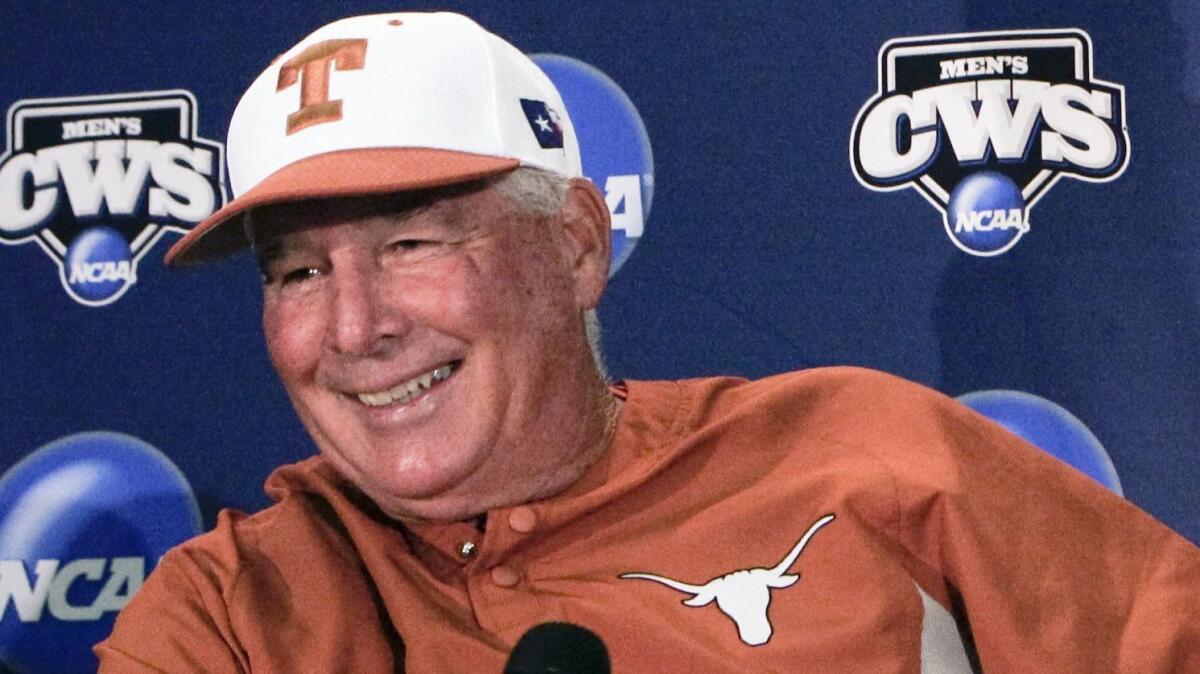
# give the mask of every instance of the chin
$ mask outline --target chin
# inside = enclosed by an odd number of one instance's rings
[[[402,450],[389,450],[393,453],[391,457],[380,456],[378,461],[368,462],[348,477],[381,506],[392,503],[429,501],[447,498],[476,472],[483,462],[483,453],[478,451],[448,449],[445,443],[434,442],[416,451],[423,455],[430,446],[438,447],[435,456],[414,456]],[[452,463],[444,460],[449,457],[457,457]]]

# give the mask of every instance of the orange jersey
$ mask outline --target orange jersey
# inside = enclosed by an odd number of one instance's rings
[[[944,396],[885,374],[831,367],[752,381],[724,378],[674,382],[630,382],[610,452],[566,492],[543,501],[489,511],[480,521],[409,526],[388,519],[319,458],[278,469],[266,484],[277,504],[253,516],[224,512],[215,530],[170,551],[120,616],[111,637],[97,647],[102,671],[313,672],[500,672],[515,640],[536,623],[564,620],[590,628],[607,643],[615,672],[914,672],[940,661],[963,666],[975,653],[984,670],[1004,672],[1200,672],[1200,549],[1074,470]],[[956,620],[969,646],[959,645]]]

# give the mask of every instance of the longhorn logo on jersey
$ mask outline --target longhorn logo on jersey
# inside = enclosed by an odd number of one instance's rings
[[[1030,209],[1063,176],[1091,182],[1108,182],[1122,174],[1130,158],[1123,86],[1093,78],[1091,38],[1080,29],[995,32],[896,39],[886,43],[879,51],[878,93],[859,110],[850,139],[850,159],[855,176],[863,186],[880,192],[913,187],[942,213],[945,230],[955,245],[968,254],[989,257],[1009,251],[1031,227]]]
[[[197,136],[197,105],[190,91],[170,91],[18,101],[8,111],[8,150],[0,159],[0,243],[11,245],[35,243],[57,264],[62,285],[69,296],[85,306],[103,306],[116,301],[136,282],[138,262],[166,232],[184,233],[225,203],[223,145]]]
[[[829,514],[817,520],[774,567],[768,568],[761,567],[737,570],[712,578],[701,586],[655,574],[639,572],[621,574],[620,579],[638,579],[652,581],[693,596],[681,602],[686,606],[701,607],[716,601],[718,608],[735,623],[740,639],[749,646],[757,646],[767,643],[774,632],[768,613],[771,598],[770,590],[790,587],[799,580],[800,575],[787,573],[817,531],[835,519],[835,515]]]

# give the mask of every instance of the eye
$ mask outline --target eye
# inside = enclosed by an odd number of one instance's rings
[[[261,275],[264,285],[273,285],[286,286],[301,283],[321,276],[321,269],[314,267],[298,267],[290,269],[268,266],[263,268]]]
[[[307,281],[320,275],[320,270],[314,267],[302,267],[284,273],[280,278],[282,284],[285,285]]]
[[[439,224],[419,223],[419,225],[408,225],[393,231],[391,236],[383,240],[381,253],[391,260],[391,264],[398,264],[404,267],[426,263],[435,260],[452,251],[459,242],[445,226]]]
[[[405,238],[392,241],[387,246],[387,251],[395,261],[404,264],[415,264],[424,262],[438,257],[447,250],[447,242],[438,238]]]
[[[392,243],[390,247],[394,250],[405,251],[410,251],[418,249],[424,246],[429,246],[434,244],[434,242],[425,240],[415,239],[402,239]]]
[[[260,273],[264,286],[278,285],[285,286],[315,278],[322,274],[322,266],[315,257],[308,255],[292,254],[282,250],[277,244],[258,251],[257,261]]]

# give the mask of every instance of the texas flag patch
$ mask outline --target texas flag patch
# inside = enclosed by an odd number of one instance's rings
[[[536,100],[520,99],[523,111],[541,147],[546,149],[563,147],[563,132],[558,123],[558,114],[551,110],[545,102]]]

